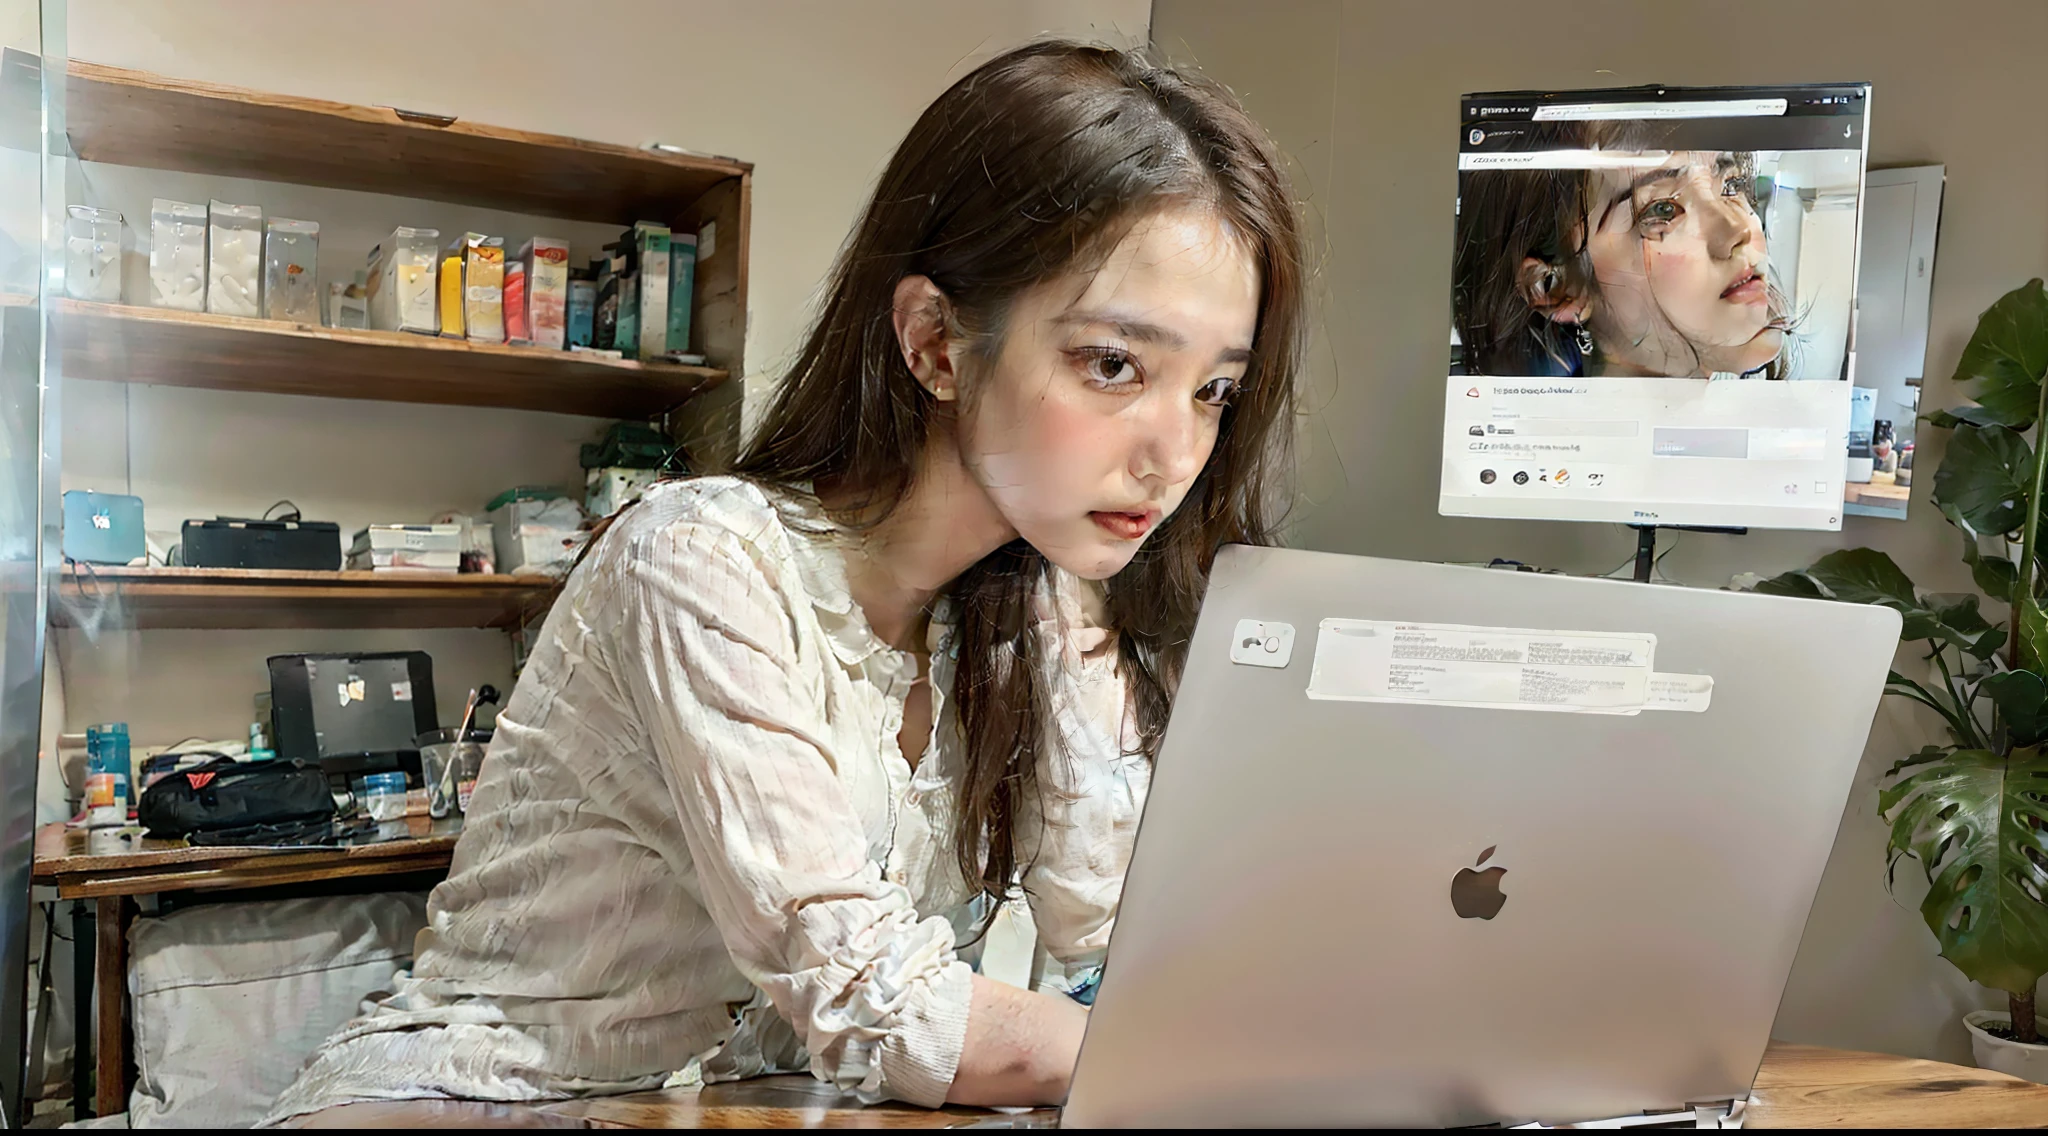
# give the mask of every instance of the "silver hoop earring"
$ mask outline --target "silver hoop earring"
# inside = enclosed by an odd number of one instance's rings
[[[1589,330],[1582,324],[1574,325],[1576,344],[1582,357],[1591,357],[1595,350],[1595,343]]]

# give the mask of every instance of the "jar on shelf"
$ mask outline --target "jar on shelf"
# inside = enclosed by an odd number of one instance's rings
[[[149,260],[151,287],[151,301],[155,306],[195,312],[205,310],[208,212],[206,206],[166,199],[152,199]]]
[[[256,317],[261,315],[260,295],[263,233],[261,206],[231,204],[214,200],[209,203],[209,246],[206,309],[210,313],[235,316]]]
[[[263,291],[266,318],[318,325],[321,321],[317,268],[319,225],[315,222],[273,217],[265,222],[265,271]]]
[[[123,215],[117,211],[79,205],[67,209],[65,276],[67,295],[76,299],[112,303],[121,302],[121,258],[125,225]]]
[[[440,332],[437,314],[437,271],[439,260],[439,229],[399,226],[369,254],[368,313],[371,328],[382,330],[411,331],[435,336]]]

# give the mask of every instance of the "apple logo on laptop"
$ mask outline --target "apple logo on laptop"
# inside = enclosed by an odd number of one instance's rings
[[[1460,918],[1490,920],[1498,914],[1506,902],[1506,897],[1501,888],[1501,882],[1508,869],[1498,866],[1478,870],[1494,853],[1497,846],[1487,848],[1479,857],[1474,868],[1461,869],[1453,878],[1450,895],[1454,910]]]

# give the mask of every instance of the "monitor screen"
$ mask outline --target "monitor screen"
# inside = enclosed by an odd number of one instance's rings
[[[1446,515],[1734,527],[1839,529],[1858,450],[1869,454],[1878,438],[1852,432],[1855,300],[1869,90],[1864,84],[1764,88],[1655,88],[1466,94],[1461,110],[1451,364],[1446,382],[1440,511]]]

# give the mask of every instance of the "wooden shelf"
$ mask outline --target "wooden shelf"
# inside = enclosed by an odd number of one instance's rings
[[[725,380],[725,370],[624,360],[544,348],[478,344],[409,333],[326,328],[287,322],[62,299],[56,305],[64,375],[73,378],[326,397],[509,408],[613,418],[651,419]]]
[[[546,217],[623,225],[646,218],[703,237],[693,293],[693,342],[713,367],[608,360],[586,354],[468,343],[398,333],[366,332],[137,307],[59,302],[55,307],[65,372],[72,377],[246,391],[533,410],[618,418],[653,418],[744,369],[752,166],[734,159],[673,153],[180,79],[74,60],[67,72],[67,137],[83,161],[327,187],[475,205]],[[718,434],[695,439],[715,453],[733,448],[728,414],[685,427]]]
[[[51,624],[60,627],[76,627],[97,604],[118,598],[122,609],[116,617],[121,628],[160,629],[205,629],[514,628],[546,611],[560,585],[558,581],[537,577],[494,575],[420,575],[362,572],[311,572],[194,568],[66,567],[50,602]]]
[[[408,119],[391,110],[209,84],[72,60],[67,74],[67,134],[78,157],[87,161],[329,187],[490,207],[548,217],[625,225],[639,219],[665,220],[715,186],[752,169],[738,160],[684,155],[456,121]]]

